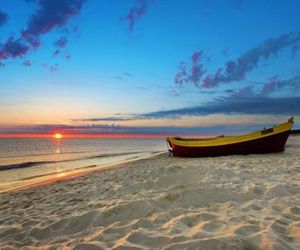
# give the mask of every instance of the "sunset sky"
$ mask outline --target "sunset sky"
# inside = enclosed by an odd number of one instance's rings
[[[286,120],[291,115],[295,116],[296,129],[300,124],[300,1],[296,0],[250,0],[99,0],[0,0],[0,134],[33,134],[58,132],[76,134],[197,134],[232,133],[251,130]]]

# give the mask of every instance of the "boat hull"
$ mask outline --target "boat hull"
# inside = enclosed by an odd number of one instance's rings
[[[213,146],[191,147],[173,144],[173,143],[169,141],[170,147],[172,148],[172,152],[174,156],[187,157],[198,157],[219,156],[223,156],[236,154],[238,155],[243,154],[241,155],[252,154],[260,154],[278,152],[284,151],[284,147],[288,138],[290,131],[289,130],[281,133],[276,134],[248,141],[229,144],[223,145]]]

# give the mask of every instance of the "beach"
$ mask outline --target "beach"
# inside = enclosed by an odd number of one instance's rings
[[[82,176],[70,179],[64,179],[45,185],[0,194],[0,249],[182,249],[300,249],[300,137],[289,137],[285,152],[275,154],[196,158],[187,158],[169,157],[167,153],[158,154],[150,158],[133,161],[97,171],[92,171]]]

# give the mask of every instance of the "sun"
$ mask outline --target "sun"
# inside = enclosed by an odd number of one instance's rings
[[[56,133],[52,136],[57,139],[61,139],[63,136],[63,135],[59,133]]]

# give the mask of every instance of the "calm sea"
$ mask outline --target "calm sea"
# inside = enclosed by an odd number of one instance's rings
[[[148,157],[158,152],[166,151],[166,145],[164,139],[71,139],[21,138],[0,138],[0,191],[6,190],[26,184],[33,183],[38,180],[48,178],[55,176],[61,176],[65,173],[75,172],[92,167],[101,167],[134,159]]]

